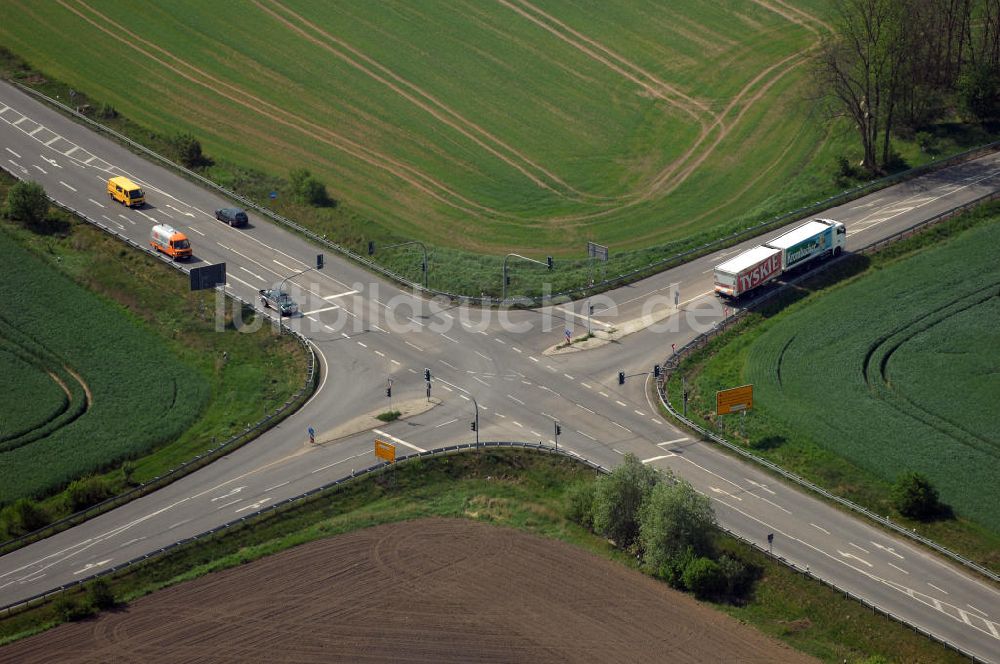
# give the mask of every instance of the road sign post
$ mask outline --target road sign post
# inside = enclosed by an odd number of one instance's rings
[[[309,438],[310,445],[315,443],[315,431],[313,427],[309,426],[307,431]]]
[[[742,412],[752,409],[753,403],[753,384],[725,390],[718,391],[716,397],[717,403],[716,414],[721,415]]]
[[[768,543],[769,547],[769,554],[772,558],[773,556],[773,544],[774,534],[770,532],[767,536]]]

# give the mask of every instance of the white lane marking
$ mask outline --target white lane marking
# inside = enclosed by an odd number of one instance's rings
[[[610,329],[611,325],[596,319],[591,316],[589,317],[586,315],[578,313],[564,307],[557,307],[556,310],[560,311],[570,316],[585,320],[589,319],[592,323]]]
[[[632,433],[632,431],[626,427],[616,422],[612,421],[611,424],[612,424],[628,432],[628,433]]]
[[[275,259],[272,259],[274,263],[286,270],[290,271],[294,271],[294,268],[287,266]]]
[[[314,469],[310,474],[314,474],[322,471],[350,460],[369,454],[369,452],[366,452],[351,456],[318,468]]]
[[[848,542],[849,545],[866,554],[869,554],[870,552],[862,547],[861,547],[857,545],[852,542]]]
[[[336,305],[326,307],[305,312],[302,314],[307,316],[309,315],[321,313],[339,309],[340,307]]]
[[[747,482],[771,494],[772,495],[776,495],[776,492],[770,489],[765,485],[757,482],[749,478],[744,478]]]
[[[419,321],[414,318],[410,316],[405,317],[410,321],[416,324],[421,327],[425,327],[426,326],[423,322]]]
[[[734,495],[724,490],[713,486],[709,486],[710,490],[716,493],[724,494],[725,495],[738,501],[742,502],[742,498]]]
[[[457,344],[459,343],[457,340],[441,332],[441,336],[450,341]]]
[[[520,353],[524,352],[520,349],[512,346],[512,350],[520,354]]]
[[[423,349],[408,341],[404,340],[404,344],[408,345],[413,348],[419,352],[423,352],[424,349]]]
[[[639,410],[634,409],[634,413],[641,416],[645,416],[645,413]]]
[[[290,483],[290,480],[283,482],[265,489],[264,492],[267,492],[281,487],[286,485]]]
[[[455,418],[441,423],[435,426],[434,428],[439,428],[453,423],[459,421],[457,420],[459,419]]]
[[[375,349],[374,353],[384,358],[385,356],[385,354],[380,351],[376,350]]]
[[[455,391],[452,388],[447,385],[442,385],[441,388],[447,391],[451,392]]]
[[[88,201],[101,208],[105,208],[105,205],[94,199],[88,197]]]
[[[390,359],[390,362],[397,365],[401,366],[401,363],[398,361],[394,359]]]
[[[240,492],[248,486],[245,485],[243,486],[239,486],[234,488],[227,493],[216,497],[211,499],[211,502],[213,502],[227,498],[228,498]]]
[[[870,568],[874,566],[867,561],[853,554],[846,552],[837,549],[838,554],[846,558],[852,559],[862,563]]]
[[[198,234],[205,237],[205,233],[196,228],[192,226],[187,226],[191,231]]]
[[[443,360],[439,360],[441,363],[450,368],[454,370],[459,370],[457,369],[459,368],[452,364],[447,361],[442,359]]]
[[[216,508],[217,511],[223,509],[236,503],[242,501],[242,498],[238,498],[230,502],[221,505]]]
[[[620,455],[624,455],[624,452],[616,448],[612,447],[612,450]]]
[[[536,357],[532,356],[529,356],[529,359],[534,362],[539,362],[539,361]]]
[[[641,461],[643,464],[647,464],[651,462],[671,457],[676,455],[671,453],[671,454],[662,455],[649,458]]]
[[[518,427],[520,428],[524,428],[522,424],[516,421],[513,421],[512,419],[512,423]]]
[[[305,318],[315,323],[319,323],[319,320],[316,318],[315,317],[306,315]]]
[[[506,416],[502,414],[498,413],[496,413],[496,416],[501,418],[506,419]]]
[[[901,555],[894,551],[893,547],[887,547],[873,541],[869,542],[877,548],[878,548],[895,556],[900,559],[906,559]]]
[[[577,433],[591,440],[596,442],[596,438],[584,432],[577,430],[576,431]]]
[[[530,432],[533,436],[541,438],[542,436],[543,435],[533,430],[529,430],[529,434]]]
[[[828,535],[830,534],[830,532],[824,528],[814,523],[810,522],[809,526],[810,525]]]
[[[946,594],[944,595],[949,595],[950,593],[939,587],[927,581],[927,585],[942,593]]]
[[[671,440],[662,442],[656,445],[662,447],[662,446],[676,443],[685,441],[689,439],[688,437],[683,437]]]
[[[135,212],[146,218],[151,222],[155,224],[159,221],[155,219],[149,215],[145,213],[140,210],[136,209]]]
[[[358,290],[351,290],[349,291],[333,295],[323,297],[322,299],[326,300],[330,300],[358,293]]]
[[[73,575],[77,575],[98,567],[105,565],[113,559],[107,559],[102,561],[94,563],[88,563],[82,568],[78,570],[73,572]]]
[[[170,214],[164,210],[160,208],[157,208],[156,211],[172,220],[174,219],[173,215]]]
[[[46,171],[41,167],[37,165],[32,164],[33,167],[42,173],[47,175],[47,171]]]
[[[8,147],[5,147],[5,150],[19,159],[23,157]]]
[[[587,384],[588,383],[581,382],[580,385],[587,389],[593,389],[591,385]]]
[[[578,403],[574,404],[580,408],[592,414],[596,413],[592,410]]]
[[[981,614],[985,617],[989,615],[984,611],[975,607],[970,604],[965,605],[974,611],[975,611]]]
[[[256,292],[258,290],[256,286],[237,277],[231,273],[227,274],[227,279],[232,279],[252,289]]]
[[[575,378],[573,376],[566,373],[563,373],[563,376],[567,378],[569,380],[575,380]]]
[[[619,400],[616,400],[616,403],[621,406],[626,408],[627,404]]]
[[[546,368],[551,371],[553,372],[557,372],[557,370],[554,366],[550,365],[546,365]]]
[[[427,451],[423,449],[403,440],[393,436],[379,429],[373,429],[375,433],[390,439],[392,441],[405,446],[409,447],[414,450],[418,452],[423,452]]]
[[[239,269],[249,274],[255,278],[261,281],[265,281],[265,279],[259,275],[242,266],[239,266]]]
[[[368,346],[362,342],[361,341],[357,341],[356,343],[361,346],[365,348],[368,348]]]
[[[66,188],[74,192],[77,192],[77,189],[61,180],[58,182]]]
[[[508,398],[523,406],[524,405],[525,405],[523,401],[512,395],[508,394],[507,393]]]
[[[909,575],[909,572],[902,568],[890,562],[889,561],[888,565],[905,574]]]
[[[506,345],[506,342],[499,338],[495,338],[493,339],[499,343]]]
[[[467,396],[463,394],[459,394],[460,398],[461,398],[467,401],[470,401],[470,397]]]
[[[608,394],[604,392],[598,391],[599,395],[604,396],[602,397],[610,398]]]
[[[269,497],[265,497],[258,501],[244,506],[234,511],[236,513],[244,511],[253,509],[258,510],[265,504],[272,499]]]
[[[484,385],[489,386],[489,383],[488,383],[477,376],[473,376],[473,379],[479,382]]]
[[[490,357],[478,351],[473,351],[482,358],[491,361]]]

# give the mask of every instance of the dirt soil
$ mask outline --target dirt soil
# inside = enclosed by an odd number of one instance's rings
[[[427,519],[362,530],[299,546],[286,552],[159,591],[117,610],[77,623],[66,624],[0,649],[0,662],[652,662],[812,662],[816,661],[642,574],[569,545],[511,529],[458,519]]]

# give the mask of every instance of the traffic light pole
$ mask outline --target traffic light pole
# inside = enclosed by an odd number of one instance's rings
[[[314,267],[307,268],[286,277],[281,281],[278,287],[279,293],[283,291],[284,284],[290,279],[298,277],[307,272],[314,270],[322,270],[324,261],[323,258],[323,254],[317,254],[317,265]]]
[[[475,413],[475,418],[473,424],[473,428],[476,434],[476,446],[478,449],[479,443],[479,409],[478,404],[475,398],[470,395],[472,399],[474,405]]]
[[[419,245],[423,252],[422,271],[423,275],[424,289],[428,288],[428,269],[427,250],[425,244],[419,241],[408,241],[381,247],[386,250],[410,245]],[[368,250],[369,255],[374,255],[375,251],[375,242],[369,241]]]
[[[543,263],[543,262],[514,253],[510,253],[505,256],[503,262],[502,275],[503,279],[502,288],[502,301],[506,301],[506,292],[509,279],[508,266],[508,259],[512,257],[518,258],[526,261],[545,266],[551,271],[553,268],[553,260],[551,256],[547,257],[547,261]]]

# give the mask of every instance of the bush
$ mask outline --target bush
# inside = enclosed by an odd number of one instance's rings
[[[757,570],[749,566],[743,561],[724,553],[717,561],[725,582],[723,592],[732,599],[746,596],[749,592],[757,575]]]
[[[41,528],[50,523],[50,517],[40,506],[30,499],[23,498],[4,508],[0,516],[0,521],[9,535],[15,537],[27,534]]]
[[[624,462],[607,475],[600,477],[596,482],[593,509],[593,523],[595,531],[614,541],[619,548],[628,549],[636,542],[639,532],[639,513],[645,500],[659,480],[656,470],[643,464],[634,454],[625,454]]]
[[[41,184],[31,181],[22,181],[13,185],[8,192],[5,209],[5,215],[12,219],[18,220],[30,225],[37,225],[46,218],[49,208],[49,201]]]
[[[938,493],[926,476],[915,472],[910,472],[898,477],[892,491],[892,497],[896,509],[905,516],[920,520],[927,520],[940,515],[943,511],[943,507],[939,501]]]
[[[915,139],[922,152],[929,154],[935,153],[935,139],[934,135],[926,131],[916,132]]]
[[[588,480],[571,485],[566,492],[567,505],[566,514],[568,519],[589,529],[593,529],[593,511],[596,485],[594,481]]]
[[[77,598],[66,596],[61,596],[55,602],[54,609],[58,617],[67,622],[76,621],[87,617],[93,614],[94,610],[91,605],[81,602]]]
[[[180,163],[186,167],[193,168],[207,164],[208,162],[202,151],[202,147],[197,139],[192,134],[180,134],[171,139],[171,144]]]
[[[99,610],[106,610],[115,607],[117,602],[110,584],[103,578],[98,578],[88,587],[88,597],[90,605]]]
[[[98,110],[97,116],[103,119],[113,119],[117,118],[119,114],[114,106],[108,103],[103,103]]]
[[[92,476],[72,482],[67,491],[68,506],[71,512],[75,513],[110,498],[114,493],[108,482],[102,477]]]
[[[966,72],[962,74],[959,80],[959,94],[964,110],[975,119],[984,122],[1000,120],[1000,74],[987,64],[983,64],[975,67],[968,67]]]
[[[848,186],[854,181],[861,177],[860,171],[844,156],[842,155],[836,158],[835,178],[839,186]]]
[[[293,200],[299,203],[319,207],[334,205],[334,201],[329,197],[325,185],[318,180],[306,169],[293,169],[290,173]]]
[[[683,574],[684,585],[699,598],[707,598],[719,595],[726,588],[726,579],[720,565],[711,559],[704,557],[698,557],[688,563]]]

